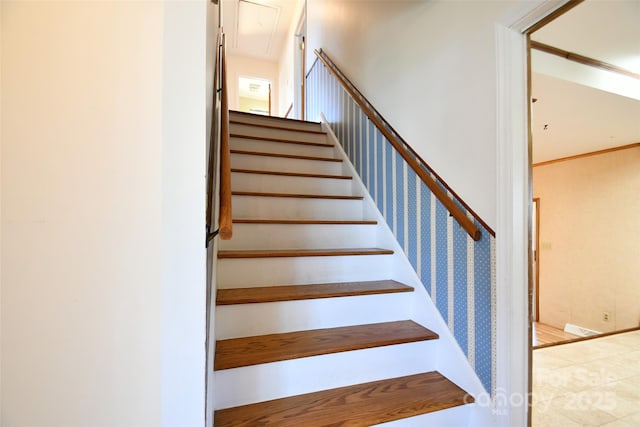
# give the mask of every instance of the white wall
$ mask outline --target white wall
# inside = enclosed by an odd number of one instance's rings
[[[271,81],[271,101],[272,115],[278,115],[279,92],[278,77],[278,64],[276,63],[249,57],[234,55],[227,55],[227,77],[229,104],[230,110],[238,110],[240,98],[238,91],[238,83],[240,77],[255,77]]]
[[[2,105],[1,174],[2,232],[1,273],[2,347],[1,424],[15,426],[116,426],[203,425],[204,416],[204,196],[205,88],[205,2],[22,2],[2,1]]]
[[[207,25],[213,22],[207,20],[207,1],[190,0],[181,2],[169,1],[164,3],[164,25],[162,105],[162,179],[160,183],[162,191],[162,329],[162,424],[166,426],[203,426],[205,417],[206,258],[205,239],[206,164],[207,122],[207,101],[212,95],[207,89],[207,74],[212,72],[207,66],[207,54],[206,47]]]
[[[309,0],[307,18],[308,49],[307,68],[316,60],[312,49],[323,48],[342,70],[404,138],[494,230],[496,225],[496,69],[495,23],[503,19],[519,2],[433,1],[416,2],[390,1],[361,2],[345,0]]]
[[[279,86],[279,93],[278,116],[284,116],[287,111],[294,101],[294,85],[294,50],[297,42],[295,37],[297,28],[300,22],[300,18],[303,11],[304,4],[304,0],[296,0],[296,3],[292,21],[287,33],[281,55],[278,62],[279,66],[279,74],[278,78]],[[292,117],[293,109],[289,117]]]
[[[295,26],[292,26],[287,36],[279,62],[279,73],[278,77],[279,93],[279,101],[277,111],[277,115],[284,117],[288,109],[293,104],[294,84],[294,64],[293,60],[294,56],[294,48],[295,42],[294,38],[295,34]]]
[[[211,297],[215,294],[217,288],[216,283],[216,277],[214,269],[217,256],[213,252],[213,244],[207,249],[207,275],[206,279],[209,286],[210,294],[207,295],[207,308],[209,312],[206,320],[208,329],[206,331],[208,339],[205,371],[206,377],[205,426],[212,426],[213,420],[212,418],[214,405],[213,392],[214,381],[213,368],[215,349],[215,298]],[[213,100],[215,68],[218,49],[217,40],[220,11],[219,5],[214,5],[213,2],[208,2],[207,11],[207,36],[206,40],[207,76],[207,81],[206,100],[207,104],[206,117],[207,122],[206,135],[211,139],[212,116],[214,104]],[[209,154],[207,151],[207,162]]]

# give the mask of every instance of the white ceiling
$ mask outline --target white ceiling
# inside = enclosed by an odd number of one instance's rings
[[[227,38],[227,49],[229,54],[256,58],[273,62],[278,62],[283,49],[287,33],[299,7],[300,0],[222,0],[223,25]]]
[[[630,78],[622,78],[628,86],[618,85],[617,94],[606,91],[610,87],[603,81],[612,78],[620,80],[620,76],[610,72],[594,70],[587,66],[573,63],[569,64],[567,60],[534,51],[532,57],[532,96],[538,100],[533,105],[533,163],[640,142],[640,100],[633,98],[640,81]],[[531,39],[565,50],[625,68],[640,74],[640,0],[616,1],[587,0],[533,34]]]
[[[640,142],[640,101],[610,93],[534,72],[532,82],[533,95],[537,100],[533,105],[533,163],[554,159]]]

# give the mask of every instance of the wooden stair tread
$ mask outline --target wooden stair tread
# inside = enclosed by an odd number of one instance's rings
[[[247,196],[270,197],[300,198],[328,199],[349,200],[361,200],[365,197],[361,196],[354,196],[332,195],[306,194],[280,193],[254,192],[250,191],[233,191],[232,194],[234,196]]]
[[[423,414],[473,402],[473,398],[437,371],[343,387],[215,411],[213,423],[217,426],[274,426],[291,427],[368,426]],[[216,342],[214,370],[223,370],[309,357],[438,339],[436,333],[410,320],[300,331],[220,340]],[[219,289],[216,296],[216,305],[247,304],[407,292],[413,291],[413,287],[391,280],[225,289]],[[254,127],[255,132],[245,131],[238,127],[230,134],[232,138],[279,143],[334,148],[333,144],[300,140],[304,135],[271,133],[285,138],[245,134],[258,133],[258,128],[312,134],[326,134],[317,123],[236,112],[231,112],[233,125]],[[219,259],[378,255],[394,254],[393,250],[377,248],[342,248],[336,249],[224,250],[218,252]],[[252,146],[248,150],[238,149],[230,150],[231,154],[329,162],[344,162],[339,158],[310,155],[270,153],[269,144],[243,142]],[[377,221],[353,221],[298,219],[245,219],[234,219],[235,224],[377,224]],[[290,198],[362,200],[362,196],[351,196],[242,191],[234,191],[233,196],[284,197]],[[235,173],[297,177],[337,179],[352,179],[352,176],[247,169],[231,169]],[[242,122],[242,116],[264,119],[253,123]],[[309,127],[298,124],[297,130],[293,122],[310,123]],[[242,141],[236,140],[236,147],[241,148]],[[260,176],[250,177],[242,177],[260,180]],[[289,128],[285,127],[287,122],[293,125]]]
[[[264,141],[280,143],[291,144],[305,145],[312,146],[330,148],[335,147],[331,144],[329,144],[316,142],[295,140],[258,136],[247,135],[241,134],[231,133],[230,136],[232,138],[236,138],[257,140]]]
[[[410,417],[474,402],[474,398],[443,376],[438,371],[424,373],[343,387],[215,411],[214,420],[216,427],[245,427],[250,426],[307,427],[368,426]]]
[[[319,134],[326,135],[327,132],[320,130],[301,129],[297,129],[289,127],[282,126],[261,124],[255,123],[249,123],[236,120],[230,120],[230,124],[242,125],[245,126],[251,126],[269,129],[288,131],[315,134]]]
[[[216,351],[214,365],[214,370],[220,370],[313,356],[406,343],[436,339],[439,335],[410,320],[322,329],[220,340],[216,342]]]
[[[375,225],[379,222],[375,220],[327,220],[305,219],[233,219],[233,223],[238,224],[278,224],[301,225]]]
[[[218,305],[225,305],[274,302],[353,296],[408,292],[414,291],[413,287],[391,280],[352,282],[301,285],[293,285],[224,289],[218,289],[216,303]]]
[[[238,154],[259,156],[272,157],[276,157],[293,159],[308,160],[317,161],[340,162],[344,161],[341,159],[329,157],[322,157],[310,156],[296,155],[276,153],[261,152],[244,150],[235,150],[233,149],[229,151],[232,154]]]
[[[231,172],[238,173],[257,174],[297,177],[319,178],[353,180],[353,177],[349,175],[341,175],[319,174],[309,173],[291,172],[269,171],[265,170],[243,169],[231,168]]]
[[[350,248],[348,249],[295,249],[273,250],[222,250],[218,252],[218,259],[233,258],[259,258],[282,257],[301,257],[324,256],[345,256],[368,255],[386,255],[393,254],[392,250],[376,248]]]

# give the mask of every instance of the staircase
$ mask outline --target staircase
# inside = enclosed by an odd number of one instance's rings
[[[382,244],[385,227],[344,158],[341,149],[335,146],[319,124],[232,112],[230,117],[233,206],[233,239],[221,242],[217,255],[216,346],[214,367],[215,403],[214,426],[367,426],[385,423],[389,425],[468,425],[469,417],[464,408],[475,399],[438,371],[442,349],[441,336],[419,323],[414,315],[415,288],[396,280],[397,249]]]

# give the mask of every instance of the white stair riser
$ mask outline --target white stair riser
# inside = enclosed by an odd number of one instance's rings
[[[376,426],[383,427],[423,427],[427,426],[448,427],[483,426],[488,426],[492,424],[471,424],[470,421],[471,414],[474,404],[469,405],[464,405],[433,412],[417,416],[380,424],[376,424]]]
[[[216,339],[223,339],[306,330],[395,321],[407,318],[408,308],[411,302],[411,293],[406,291],[401,293],[342,297],[252,304],[225,305],[216,307]]]
[[[281,219],[306,219],[349,220],[364,220],[364,213],[363,200],[322,199],[275,197],[248,196],[232,196],[233,218],[242,218]]]
[[[264,116],[251,116],[244,114],[237,114],[231,111],[230,116],[230,120],[246,123],[250,123],[282,127],[286,127],[294,129],[312,130],[319,131],[323,130],[319,123],[306,123],[295,120],[284,120],[274,119]]]
[[[361,255],[355,256],[299,257],[235,259],[219,259],[217,266],[217,282],[219,288],[234,288],[294,284],[307,284],[352,281],[383,280],[390,277],[390,255]]]
[[[388,346],[316,356],[225,370],[215,372],[216,390],[215,403],[217,409],[242,405],[350,385],[435,370],[435,365],[427,355],[437,344],[437,340],[419,342]]]
[[[232,190],[237,191],[253,191],[298,194],[341,195],[349,196],[353,194],[353,185],[352,180],[346,179],[338,179],[286,176],[277,175],[242,173],[232,173]]]
[[[231,168],[263,170],[272,170],[284,172],[292,172],[341,175],[343,172],[343,166],[342,162],[323,161],[264,156],[231,153]]]
[[[333,147],[323,147],[308,145],[286,143],[251,139],[237,138],[233,137],[230,141],[230,148],[234,150],[241,150],[296,155],[336,158],[336,154]]]
[[[327,225],[323,224],[307,225],[279,224],[233,224],[233,239],[220,241],[220,250],[257,249],[321,249],[367,247],[376,247],[377,243],[376,225]]]
[[[327,138],[326,134],[313,133],[291,130],[276,129],[265,127],[246,125],[232,123],[230,126],[230,133],[234,134],[250,136],[255,136],[278,139],[320,143],[327,143]],[[274,126],[278,126],[276,123]]]

